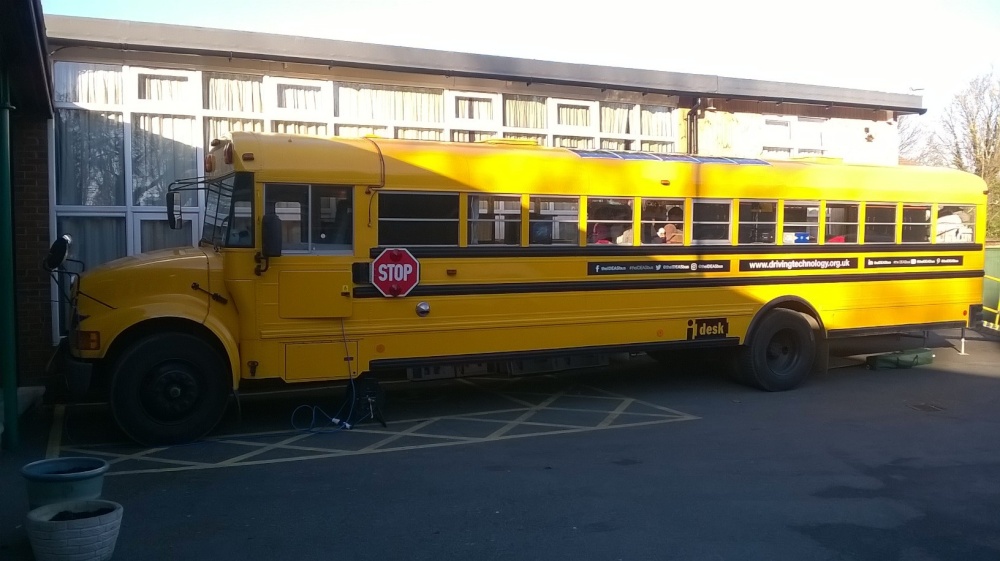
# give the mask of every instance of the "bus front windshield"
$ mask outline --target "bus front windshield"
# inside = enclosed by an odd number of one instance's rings
[[[254,243],[253,228],[253,177],[251,172],[236,172],[217,179],[206,181],[206,203],[205,216],[201,241],[219,247],[252,248]]]

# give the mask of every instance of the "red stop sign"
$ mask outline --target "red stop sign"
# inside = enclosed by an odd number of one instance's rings
[[[372,261],[370,281],[380,293],[387,297],[400,297],[408,295],[419,282],[419,263],[406,248],[386,248]]]

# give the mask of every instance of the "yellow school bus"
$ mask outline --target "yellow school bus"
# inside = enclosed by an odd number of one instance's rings
[[[977,176],[946,169],[849,165],[830,159],[787,161],[544,147],[517,141],[450,143],[367,138],[353,139],[235,132],[212,142],[202,178],[176,184],[167,197],[171,225],[203,218],[200,246],[126,257],[91,270],[71,285],[72,315],[64,365],[72,386],[86,386],[92,376],[105,383],[115,418],[128,435],[145,444],[170,444],[200,438],[217,426],[233,390],[257,380],[278,379],[289,383],[365,379],[406,371],[412,377],[482,373],[483,367],[440,368],[450,365],[499,365],[516,374],[544,357],[646,352],[655,357],[672,350],[725,347],[732,349],[739,379],[768,391],[791,390],[824,364],[828,339],[871,333],[971,326],[982,313],[986,186]],[[183,211],[194,188],[205,191],[205,212]],[[58,240],[49,265],[58,267],[69,240]]]

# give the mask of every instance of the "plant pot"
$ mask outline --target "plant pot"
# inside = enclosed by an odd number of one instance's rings
[[[106,561],[112,558],[119,532],[123,511],[122,505],[108,500],[77,500],[44,505],[30,511],[27,516],[25,526],[36,561]]]
[[[26,481],[30,510],[49,504],[74,500],[96,499],[100,498],[103,488],[104,473],[109,469],[109,464],[103,459],[87,457],[65,457],[37,461],[23,466],[21,472]]]

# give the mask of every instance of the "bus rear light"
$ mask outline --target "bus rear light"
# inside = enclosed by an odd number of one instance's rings
[[[92,351],[101,349],[100,332],[96,331],[77,331],[77,348],[80,350]]]
[[[204,156],[204,171],[207,173],[212,173],[214,170],[214,157],[211,153]]]
[[[254,159],[254,154],[252,153],[243,153],[241,157],[243,161],[253,161]]]
[[[224,160],[225,164],[230,165],[233,163],[233,148],[232,143],[228,143],[224,149]]]

